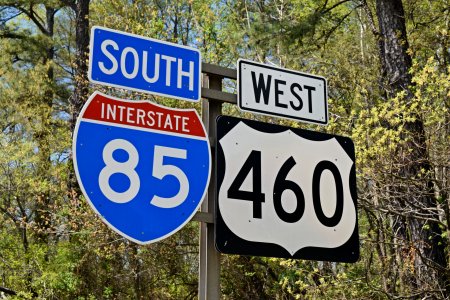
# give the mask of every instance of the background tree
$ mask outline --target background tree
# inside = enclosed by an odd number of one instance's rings
[[[398,117],[402,119],[399,125],[387,124],[395,130],[399,130],[400,143],[395,150],[391,176],[395,177],[396,184],[388,188],[389,205],[393,219],[393,228],[396,239],[401,246],[397,251],[404,253],[397,256],[399,265],[409,261],[414,265],[413,269],[401,268],[401,276],[412,291],[419,287],[426,294],[426,285],[430,284],[430,289],[448,289],[448,281],[445,269],[447,265],[446,240],[442,239],[442,231],[437,201],[433,191],[433,175],[429,158],[424,125],[421,114],[414,110],[410,110],[405,113],[399,112]],[[408,52],[409,45],[407,37],[405,15],[402,1],[393,1],[377,0],[376,5],[376,10],[379,27],[379,44],[381,67],[381,83],[388,101],[394,97],[398,97],[398,105],[409,106],[413,97],[413,85],[411,72],[412,60]],[[434,282],[440,283],[436,287],[430,283]],[[447,291],[442,291],[444,296],[448,295]]]
[[[441,43],[447,38],[437,37],[437,48],[429,47],[430,43],[416,43],[409,47],[406,37],[408,25],[416,40],[418,36],[427,39],[415,29],[422,24],[431,25],[430,31],[443,33],[438,29],[448,25],[448,4],[442,3],[430,5],[426,2],[407,3],[407,13],[403,14],[402,1],[318,1],[314,2],[278,1],[263,2],[247,1],[236,3],[230,14],[234,25],[250,46],[242,50],[259,60],[323,75],[329,79],[331,123],[326,129],[332,132],[352,135],[357,145],[360,196],[365,214],[360,223],[363,241],[362,260],[366,262],[365,274],[366,284],[374,291],[382,291],[391,296],[400,294],[418,297],[428,293],[446,298],[446,250],[447,207],[438,199],[443,199],[441,186],[445,186],[442,175],[437,178],[433,171],[439,165],[448,164],[448,158],[433,166],[427,150],[431,136],[440,136],[449,130],[445,115],[448,111],[448,95],[440,99],[424,99],[414,95],[416,78],[411,67],[411,49],[422,56],[425,50],[430,55],[435,55],[443,62],[448,55],[448,50],[441,51]],[[373,244],[378,252],[364,256],[365,245],[370,248]],[[437,67],[442,73],[438,77],[447,78],[447,66]],[[279,57],[279,53],[289,53],[285,59]],[[398,224],[408,227],[399,232]],[[448,84],[438,90],[448,91]],[[438,151],[441,158],[445,157],[445,152]],[[418,7],[424,8],[425,14],[420,13]],[[428,126],[439,123],[443,127]],[[379,282],[372,274],[379,274]],[[343,268],[348,271],[353,268]]]

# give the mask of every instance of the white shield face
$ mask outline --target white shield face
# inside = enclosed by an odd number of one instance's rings
[[[240,122],[218,141],[224,153],[225,168],[224,177],[218,193],[218,203],[221,215],[226,226],[238,237],[247,241],[278,244],[293,255],[299,250],[306,247],[336,248],[347,242],[354,232],[357,218],[355,205],[350,190],[350,177],[353,161],[335,138],[323,141],[308,140],[289,130],[277,133],[270,133],[258,131],[248,126],[244,122]],[[241,175],[237,188],[248,195],[258,195],[263,198],[264,202],[246,199],[236,199],[229,189],[236,190],[236,178]],[[256,157],[251,168],[248,160],[250,156]],[[254,176],[253,172],[260,172],[261,179]],[[246,161],[248,171],[242,171]],[[305,207],[300,214],[299,205]],[[328,223],[323,220],[333,220]]]

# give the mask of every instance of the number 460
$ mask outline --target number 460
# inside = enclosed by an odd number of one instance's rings
[[[343,212],[343,185],[340,173],[336,165],[329,161],[323,160],[318,163],[314,170],[312,182],[312,194],[314,210],[319,221],[324,225],[330,227],[334,227],[340,222]],[[305,206],[305,199],[303,191],[297,183],[286,178],[291,169],[297,164],[291,155],[284,163],[279,170],[274,183],[273,190],[273,203],[275,211],[279,218],[284,221],[290,223],[294,223],[300,220],[304,214]],[[240,200],[247,200],[253,202],[253,218],[262,218],[262,205],[265,201],[265,195],[262,191],[261,182],[261,152],[253,150],[250,154],[230,186],[227,194],[228,198]],[[331,217],[327,217],[324,213],[321,205],[320,192],[320,183],[321,175],[325,170],[329,170],[332,174],[334,178],[336,190],[336,201],[335,212]],[[286,211],[283,207],[282,202],[282,195],[285,190],[291,190],[295,195],[297,203],[295,210],[291,212]],[[246,191],[240,189],[244,181],[249,174],[252,169],[252,177],[252,191]]]

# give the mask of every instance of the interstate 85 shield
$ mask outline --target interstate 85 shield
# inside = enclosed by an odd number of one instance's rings
[[[118,99],[95,91],[84,106],[77,121],[73,139],[73,158],[76,175],[82,191],[88,202],[105,223],[121,235],[139,244],[146,244],[160,240],[174,233],[183,227],[196,212],[205,194],[210,179],[211,158],[208,138],[200,118],[194,109],[176,109],[165,107],[145,101],[134,101]]]

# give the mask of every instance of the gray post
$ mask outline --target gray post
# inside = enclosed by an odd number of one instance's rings
[[[199,300],[211,300],[220,299],[220,253],[215,249],[214,240],[214,223],[210,223],[202,222],[200,226],[200,255],[199,278]],[[221,112],[222,103],[219,101],[214,101],[202,99],[202,119],[209,137],[211,146],[211,172],[210,181],[207,194],[201,206],[201,212],[203,212],[214,215],[215,211],[215,152],[213,148],[215,143],[216,135],[216,129],[215,122],[217,117]],[[204,74],[203,87],[213,90],[221,91],[222,87],[222,77],[210,74]]]
[[[222,80],[225,78],[236,79],[238,74],[236,70],[202,62],[203,81],[201,95],[202,93],[202,119],[209,137],[211,148],[211,175],[207,194],[203,200],[200,210],[193,218],[194,221],[200,221],[199,284],[198,291],[200,300],[216,300],[220,299],[220,253],[215,249],[214,234],[215,196],[216,188],[215,165],[215,151],[214,147],[216,140],[216,127],[215,123],[217,116],[221,114],[222,104],[224,102],[236,104],[237,95],[230,93],[222,92]]]

